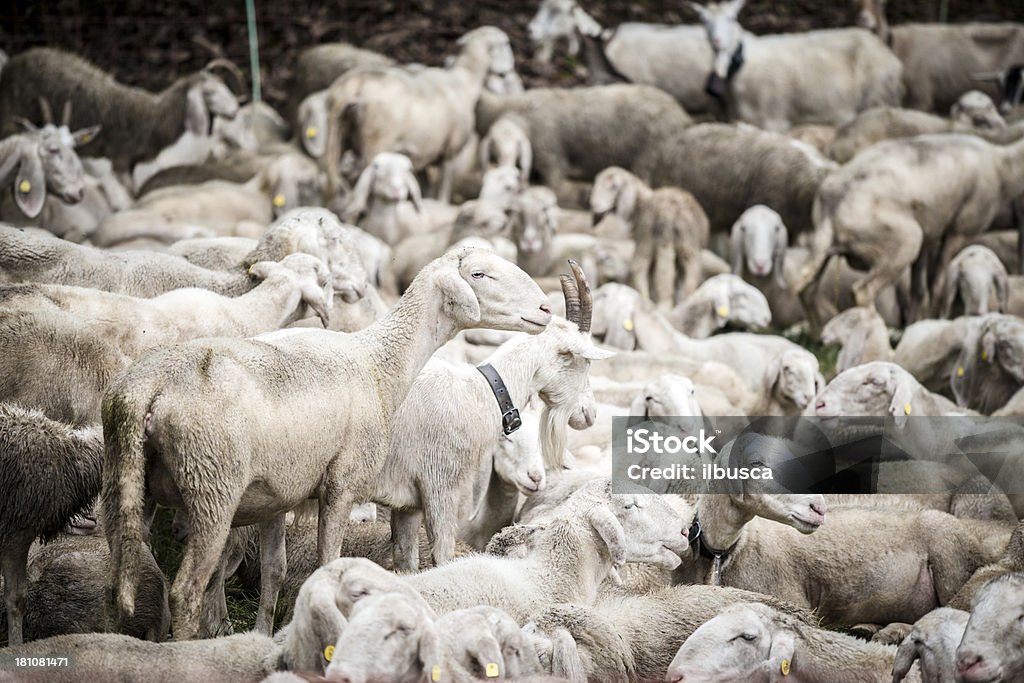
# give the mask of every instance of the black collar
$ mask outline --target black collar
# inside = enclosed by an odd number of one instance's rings
[[[694,521],[688,532],[688,540],[691,546],[696,545],[697,552],[699,556],[711,560],[717,559],[721,561],[727,559],[738,543],[738,539],[729,549],[721,550],[710,547],[703,539],[702,527],[699,521],[699,518],[695,516]]]
[[[486,363],[477,367],[478,371],[486,378],[502,414],[502,427],[504,435],[509,435],[518,429],[522,423],[519,412],[515,407],[506,386],[497,370],[490,364]]]

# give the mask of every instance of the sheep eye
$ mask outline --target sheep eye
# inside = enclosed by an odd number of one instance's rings
[[[756,635],[752,634],[745,633],[741,635],[742,639],[749,642],[756,640]]]
[[[633,503],[629,503],[631,504],[626,504],[624,507],[625,510],[629,510],[635,508],[637,504]]]
[[[483,278],[486,275],[481,271],[474,271],[471,275],[473,278],[478,280]]]

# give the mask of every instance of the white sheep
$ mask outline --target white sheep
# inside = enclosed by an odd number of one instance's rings
[[[597,222],[606,214],[614,211],[630,229],[636,245],[631,265],[632,284],[644,298],[651,298],[660,307],[672,307],[677,297],[681,299],[696,289],[701,277],[700,251],[708,243],[709,219],[693,195],[677,188],[663,187],[652,189],[639,178],[623,168],[611,167],[600,172],[595,179],[590,198],[590,208]]]
[[[416,378],[406,400],[396,413],[389,455],[379,473],[372,500],[390,507],[396,569],[417,570],[419,526],[423,520],[432,546],[433,559],[438,566],[452,558],[461,520],[469,518],[478,505],[473,494],[482,495],[481,477],[489,477],[491,453],[497,448],[507,419],[493,395],[491,382],[474,367],[433,363]],[[589,335],[591,300],[586,278],[576,263],[570,262],[574,276],[564,276],[563,288],[566,299],[568,320],[555,319],[540,335],[518,337],[503,346],[486,361],[503,379],[507,395],[515,407],[522,410],[535,395],[545,404],[540,435],[544,462],[523,472],[514,472],[512,482],[527,496],[544,486],[544,466],[560,467],[566,441],[565,428],[585,429],[594,423],[595,408],[587,374],[592,361],[610,357],[614,353],[596,348]],[[452,399],[442,404],[433,400],[443,391]]]
[[[183,639],[195,635],[202,594],[231,525],[260,524],[263,565],[259,628],[267,632],[284,570],[284,513],[309,497],[320,501],[319,559],[322,564],[337,556],[345,531],[343,523],[356,500],[366,500],[386,455],[392,417],[430,355],[460,329],[479,326],[538,333],[550,322],[550,311],[541,290],[519,269],[488,252],[468,249],[446,255],[423,270],[389,316],[358,334],[346,335],[324,330],[288,330],[250,340],[197,341],[153,352],[114,381],[105,398],[104,421],[108,435],[104,493],[112,552],[113,600],[120,619],[131,615],[146,479],[173,481],[179,493],[171,500],[162,496],[158,485],[151,488],[154,498],[186,512],[191,531],[182,565],[172,589],[175,635]],[[280,481],[280,472],[289,472],[294,482],[266,493],[245,492],[253,482],[268,480]],[[158,451],[165,466],[146,474],[146,463]],[[222,417],[227,409],[238,421],[237,428],[225,429]],[[196,450],[194,437],[210,447]],[[243,469],[230,464],[236,460],[247,463]],[[216,481],[214,490],[202,482]],[[324,439],[325,429],[336,436]]]
[[[858,365],[875,361],[893,361],[894,353],[890,345],[889,332],[884,321],[877,311],[863,307],[851,307],[827,322],[821,332],[821,340],[823,344],[832,344],[841,346],[836,362],[836,371],[840,373]]]
[[[679,515],[656,496],[610,494],[610,482],[597,481],[574,494],[566,516],[525,532],[532,535],[527,555],[514,557],[470,556],[410,577],[408,581],[439,613],[484,604],[503,609],[514,619],[521,621],[534,611],[548,604],[559,602],[593,603],[602,582],[626,562],[648,562],[674,568],[681,562],[679,555],[687,545]],[[520,527],[509,527],[516,533]]]
[[[449,69],[425,68],[412,73],[399,68],[357,69],[346,74],[331,85],[328,97],[328,131],[324,161],[328,176],[328,193],[333,196],[341,185],[337,164],[345,147],[359,149],[366,164],[381,151],[408,152],[415,169],[419,170],[436,161],[442,161],[442,173],[436,196],[444,203],[450,200],[455,168],[460,156],[471,150],[470,142],[473,129],[473,109],[483,89],[485,80],[490,72],[504,73],[512,69],[514,59],[507,35],[499,29],[487,25],[469,32],[459,39],[460,52]],[[343,128],[352,125],[352,136],[343,136]]]
[[[889,416],[895,418],[897,426],[905,424],[909,416],[944,416],[964,413],[951,401],[924,388],[910,373],[894,363],[882,361],[875,361],[855,366],[840,373],[815,398],[815,413],[821,417],[848,416]]]
[[[419,185],[413,173],[412,163],[407,155],[389,152],[381,152],[374,157],[360,175],[346,208],[346,219],[392,247],[404,238],[422,231],[422,198]]]
[[[858,29],[842,29],[758,36],[745,32],[737,18],[746,0],[729,0],[704,6],[692,1],[687,4],[698,13],[706,31],[713,54],[711,70],[706,87],[709,93],[724,100],[732,117],[769,130],[784,131],[798,123],[840,124],[866,107],[899,103],[903,93],[901,63],[878,38]]]
[[[479,144],[480,167],[483,172],[505,166],[518,169],[520,181],[523,186],[527,186],[532,168],[532,147],[528,136],[522,124],[517,121],[515,114],[501,117],[493,123]]]
[[[1009,295],[1008,276],[1005,266],[991,249],[982,245],[971,245],[961,250],[949,263],[944,274],[943,298],[941,312],[943,318],[951,318],[957,299],[961,302],[964,315],[984,315],[988,313],[993,295],[996,303],[995,312],[1008,312]]]
[[[805,350],[790,349],[781,353],[773,359],[766,368],[759,402],[751,414],[761,416],[796,416],[812,405],[814,399],[825,387],[825,381],[819,370],[818,360],[813,354]]]
[[[689,337],[697,339],[709,337],[718,330],[730,325],[746,328],[765,328],[771,323],[772,311],[765,296],[757,289],[731,274],[721,274],[710,277],[668,314],[668,318],[677,329]]]
[[[918,660],[922,683],[953,683],[956,663],[956,650],[963,636],[969,616],[968,612],[946,607],[942,607],[931,611],[914,623],[910,632],[899,645],[893,667],[893,683],[900,683],[909,675],[914,662]]]
[[[896,652],[894,647],[861,641],[849,635],[826,631],[766,605],[755,603],[738,603],[725,608],[715,617],[697,628],[682,645],[668,670],[665,680],[671,683],[690,681],[793,681],[797,683],[828,681],[888,682]],[[921,681],[916,674],[911,680]]]
[[[1013,681],[1024,675],[1024,608],[1024,574],[1017,573],[994,579],[978,592],[974,600],[963,638],[956,651],[956,664],[957,680],[968,681],[996,680]]]

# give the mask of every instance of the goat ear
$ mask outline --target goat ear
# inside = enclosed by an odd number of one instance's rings
[[[409,198],[417,212],[421,212],[422,204],[422,196],[419,184],[412,171],[410,170],[405,175],[405,180],[407,187]]]
[[[913,408],[913,396],[915,388],[915,381],[909,376],[900,376],[896,381],[896,385],[893,391],[889,407],[889,413],[894,419],[896,427],[901,429],[905,426],[907,418],[911,415]]]
[[[76,131],[71,134],[74,142],[74,146],[77,147],[81,145],[87,144],[93,140],[102,128],[102,124],[84,128]]]
[[[582,341],[582,342],[577,348],[573,350],[574,354],[591,361],[602,360],[610,358],[616,355],[614,351],[602,349],[598,347],[589,338]]]
[[[374,182],[376,169],[374,164],[370,163],[362,172],[359,177],[353,190],[347,206],[345,210],[345,221],[355,224],[363,212],[367,209],[370,193]]]
[[[945,273],[945,280],[943,288],[943,299],[941,317],[947,319],[951,317],[954,303],[959,289],[960,269],[960,262],[954,259],[949,265]]]
[[[710,16],[706,8],[702,5],[698,3],[691,1],[686,2],[687,7],[688,6],[696,12],[702,21],[708,20]]]
[[[14,189],[16,204],[25,216],[29,218],[35,218],[42,210],[46,195],[45,176],[38,150],[37,145],[30,145],[25,148],[22,153],[18,170],[14,182]]]
[[[463,326],[470,326],[480,321],[482,314],[476,294],[472,288],[455,268],[445,268],[438,274],[436,283],[441,293],[443,310],[449,313],[456,322]]]
[[[742,275],[745,256],[744,235],[740,218],[733,225],[730,232],[730,253],[732,268],[732,273],[736,275]]]
[[[912,638],[906,637],[902,642],[898,648],[896,654],[892,672],[894,683],[900,683],[908,675],[913,664],[919,654]]]
[[[602,505],[597,505],[588,512],[587,518],[591,525],[597,532],[607,547],[611,556],[613,572],[626,563],[626,542],[624,530],[620,522],[608,508]]]
[[[772,637],[767,661],[769,680],[773,683],[777,681],[787,681],[789,676],[795,652],[795,637],[793,633],[787,630],[779,629]]]
[[[188,90],[186,97],[185,129],[195,135],[204,137],[209,134],[211,119],[205,100],[201,83],[197,83]]]
[[[728,7],[730,14],[734,19],[738,17],[739,14],[742,10],[745,4],[746,0],[731,0]]]

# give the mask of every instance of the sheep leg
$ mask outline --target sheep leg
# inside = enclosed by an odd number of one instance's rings
[[[320,497],[319,506],[318,533],[318,560],[320,566],[324,565],[340,556],[348,521],[357,493],[351,489],[343,489],[336,482],[328,485],[332,490],[333,495],[326,493]]]
[[[189,514],[192,525],[191,532],[178,573],[172,586],[170,598],[172,614],[172,627],[174,640],[189,640],[197,637],[200,624],[200,615],[204,593],[220,562],[230,530],[231,516],[230,510],[236,506],[225,509],[215,510],[214,514],[219,516],[212,519],[203,519],[195,514]]]
[[[911,217],[900,214],[890,214],[884,218],[883,223],[877,226],[878,233],[884,236],[876,239],[864,249],[875,256],[868,272],[852,286],[856,305],[876,310],[876,299],[882,289],[897,282],[904,269],[910,266],[920,257],[923,238],[923,232],[920,225]]]
[[[454,506],[455,501],[451,495],[440,495],[435,497],[423,496],[424,502],[424,518],[426,530],[431,549],[431,555],[436,567],[452,560],[454,556],[455,542],[457,534],[457,511]]]
[[[632,285],[639,293],[643,300],[650,299],[650,291],[649,282],[651,263],[653,259],[655,246],[652,239],[637,239],[631,264],[631,271]]]
[[[27,555],[33,539],[32,534],[23,532],[8,540],[0,551],[0,568],[4,581],[4,597],[6,605],[8,632],[8,646],[19,645],[23,643],[23,620],[26,608],[28,588],[27,573]]]
[[[418,510],[392,510],[391,517],[391,536],[393,547],[393,562],[395,571],[404,572],[416,572],[419,568],[419,530],[423,516],[422,512]]]
[[[261,585],[260,603],[255,627],[256,631],[270,635],[273,631],[274,613],[281,584],[285,577],[287,566],[285,543],[285,515],[281,514],[260,525]]]
[[[677,273],[676,268],[675,244],[661,242],[656,247],[654,259],[654,268],[652,276],[653,288],[653,298],[658,307],[667,311],[674,305]],[[688,294],[685,284],[683,290],[683,295]]]

